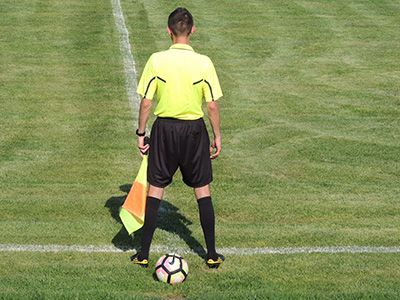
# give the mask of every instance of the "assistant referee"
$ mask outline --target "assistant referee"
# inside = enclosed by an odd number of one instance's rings
[[[207,56],[196,53],[189,44],[190,38],[194,31],[193,18],[189,11],[184,8],[178,8],[169,15],[167,30],[172,40],[173,44],[168,50],[155,53],[148,60],[139,83],[137,91],[142,97],[139,115],[139,125],[137,130],[139,150],[143,153],[149,150],[148,180],[149,186],[142,237],[141,251],[130,258],[133,263],[147,267],[149,254],[150,246],[157,223],[158,211],[165,187],[171,183],[174,174],[179,167],[185,184],[193,188],[199,207],[200,220],[204,235],[207,249],[207,255],[206,264],[211,268],[216,268],[224,261],[224,257],[216,252],[215,245],[215,218],[209,185],[213,180],[211,160],[219,156],[221,149],[220,118],[218,101],[222,93],[216,72],[212,62]],[[151,134],[151,146],[144,144],[144,135],[152,104],[152,100],[157,91],[157,105],[154,113],[157,117],[152,127]],[[208,114],[214,136],[210,146],[210,141],[203,117],[202,102],[204,97],[206,102]]]

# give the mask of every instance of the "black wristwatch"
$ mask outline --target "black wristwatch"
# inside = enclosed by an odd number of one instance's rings
[[[141,137],[145,136],[145,132],[141,133],[139,133],[139,129],[136,130],[136,135],[140,137]]]

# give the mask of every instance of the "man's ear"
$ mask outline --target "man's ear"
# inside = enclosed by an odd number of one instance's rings
[[[194,32],[196,28],[193,24],[190,34],[192,35]]]
[[[172,34],[173,34],[171,29],[168,27],[167,28],[168,33],[172,38]]]

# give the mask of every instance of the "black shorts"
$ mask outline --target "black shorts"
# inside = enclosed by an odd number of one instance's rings
[[[180,168],[183,178],[184,183],[191,187],[196,188],[202,187],[211,183],[213,179],[210,155],[210,141],[206,127],[203,119],[193,120],[182,120],[167,118],[157,118],[152,127],[148,163],[148,181],[152,186],[163,188],[170,184],[175,173],[178,167]]]

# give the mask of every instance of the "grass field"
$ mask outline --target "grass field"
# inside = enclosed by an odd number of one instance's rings
[[[136,145],[136,114],[129,102],[118,30],[113,15],[113,0],[0,0],[0,245],[53,245],[112,246],[133,251],[110,253],[0,251],[0,299],[400,299],[400,253],[315,253],[242,255],[240,249],[262,247],[377,246],[400,247],[400,59],[400,4],[394,0],[308,0],[190,1],[120,0],[139,77],[151,52],[167,49],[171,42],[165,30],[168,14],[178,6],[185,6],[193,13],[197,28],[191,43],[197,52],[210,56],[216,67],[224,94],[220,102],[224,152],[214,163],[213,201],[216,213],[217,248],[238,248],[217,271],[207,269],[201,256],[204,243],[193,193],[181,182],[179,172],[166,193],[153,243],[171,250],[188,249],[189,276],[183,284],[172,287],[153,279],[153,268],[140,269],[130,264],[129,257],[140,244],[140,232],[129,238],[118,217],[118,212],[134,179],[141,160]],[[163,253],[151,252],[150,259],[153,264]]]

